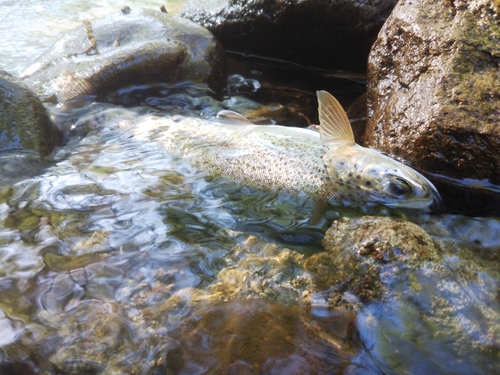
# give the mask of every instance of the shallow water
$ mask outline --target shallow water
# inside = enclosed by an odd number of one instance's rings
[[[222,107],[254,105],[238,93],[238,84],[257,90],[259,75],[244,83],[236,76],[229,83],[229,94],[221,104],[202,89],[188,84],[162,87],[161,94],[145,97],[142,106],[129,108],[90,101],[72,107],[50,106],[52,117],[68,133],[68,143],[54,154],[53,160],[39,163],[29,155],[2,155],[0,193],[0,368],[5,373],[201,374],[205,373],[268,374],[497,374],[500,367],[500,254],[500,219],[492,217],[478,218],[444,214],[430,215],[380,211],[378,215],[405,216],[422,227],[443,245],[441,259],[414,267],[392,262],[382,266],[381,281],[388,291],[383,301],[367,302],[338,285],[324,285],[315,273],[303,267],[306,260],[322,251],[321,240],[330,222],[341,216],[354,217],[364,214],[355,210],[330,210],[318,228],[307,225],[314,205],[307,197],[264,193],[220,178],[210,178],[156,144],[132,137],[130,121],[152,110],[210,118]],[[1,66],[16,74],[66,30],[86,18],[94,18],[116,9],[111,2],[4,2],[0,2],[2,41]],[[153,2],[128,2],[129,6],[161,6]],[[342,304],[332,300],[341,292]]]

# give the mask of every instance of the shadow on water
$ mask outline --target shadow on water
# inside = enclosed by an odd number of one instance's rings
[[[469,179],[461,180],[454,179],[434,174],[428,174],[439,191],[443,199],[441,206],[438,212],[449,214],[458,214],[470,216],[500,216],[500,187],[484,181],[473,180]]]

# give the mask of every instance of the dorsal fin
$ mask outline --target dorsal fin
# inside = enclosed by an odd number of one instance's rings
[[[248,124],[256,125],[253,123],[242,115],[236,112],[229,110],[222,110],[217,113],[217,117],[218,119],[226,122],[230,122],[234,124],[250,125]]]
[[[355,143],[353,132],[348,118],[344,110],[338,101],[332,95],[325,91],[317,91],[317,94],[319,106],[320,133],[321,139],[323,144],[332,143],[350,145],[354,145]]]

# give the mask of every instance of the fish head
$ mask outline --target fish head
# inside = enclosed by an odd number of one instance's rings
[[[399,207],[419,209],[433,209],[441,200],[439,193],[432,183],[414,169],[373,149],[365,148],[356,144],[348,117],[339,102],[330,94],[325,91],[318,91],[318,111],[320,122],[320,134],[322,143],[326,150],[323,161],[329,175],[325,184],[324,193],[329,202],[339,205],[384,205],[390,207]]]
[[[375,150],[362,147],[357,145],[346,147],[332,147],[325,155],[324,161],[328,171],[330,184],[334,193],[328,197],[330,202],[345,205],[383,205],[389,207],[396,207],[427,210],[432,210],[438,206],[441,198],[437,190],[429,180],[412,168]],[[334,188],[336,182],[339,186]]]

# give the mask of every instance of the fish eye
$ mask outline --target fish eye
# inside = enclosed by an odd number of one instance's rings
[[[412,193],[412,188],[409,182],[402,178],[398,177],[393,177],[389,183],[387,187],[387,190],[389,194],[394,196],[401,197],[406,196]]]

